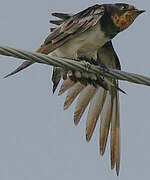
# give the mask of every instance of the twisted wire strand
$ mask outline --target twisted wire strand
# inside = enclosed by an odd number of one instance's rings
[[[9,56],[21,59],[28,60],[32,62],[42,63],[45,64],[53,66],[55,66],[63,68],[67,70],[70,70],[84,72],[88,73],[88,76],[91,77],[94,75],[112,78],[116,79],[130,82],[143,85],[150,86],[150,77],[148,77],[137,74],[126,72],[114,69],[108,68],[108,70],[104,71],[104,68],[99,67],[101,66],[91,65],[89,69],[85,68],[85,64],[76,61],[71,59],[63,58],[58,57],[50,55],[50,56],[34,52],[27,51],[13,48],[5,46],[0,46],[0,54],[2,55]]]

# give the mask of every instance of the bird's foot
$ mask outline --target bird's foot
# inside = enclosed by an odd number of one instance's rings
[[[91,64],[85,60],[80,61],[82,62],[85,67],[85,71],[86,69],[87,71],[91,68]]]
[[[104,80],[106,73],[110,72],[109,71],[108,67],[104,64],[102,63],[100,63],[99,66],[99,68],[102,74],[102,77]]]

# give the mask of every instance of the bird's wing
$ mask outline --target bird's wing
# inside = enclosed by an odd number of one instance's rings
[[[56,20],[51,20],[49,21],[51,24],[60,25],[65,21],[63,20],[66,20],[73,16],[73,14],[61,13],[52,13],[52,16],[59,18],[61,18]],[[57,27],[53,28],[50,28],[50,32],[53,32],[56,28]]]
[[[99,116],[101,120],[100,129],[100,154],[103,155],[105,151],[106,146],[110,127],[111,126],[111,164],[112,170],[116,165],[116,171],[119,175],[120,161],[120,118],[119,113],[120,115],[119,104],[119,92],[115,89],[112,86],[109,92],[100,87],[96,88],[91,85],[85,86],[79,82],[75,83],[69,79],[68,79],[63,82],[58,95],[64,94],[63,93],[68,90],[68,93],[64,105],[64,109],[66,109],[70,106],[77,96],[78,96],[74,114],[74,122],[77,126],[88,104],[90,105],[87,118],[86,129],[86,138],[88,142],[91,138]],[[98,53],[101,61],[108,67],[109,67],[121,70],[121,67],[119,59],[114,49],[111,40],[100,49]],[[59,13],[55,13],[52,15],[63,19],[67,19],[72,15],[68,14]],[[49,21],[57,25],[62,23],[62,20]],[[113,80],[116,85],[118,87],[118,80]],[[51,29],[52,32],[55,29]]]
[[[73,16],[75,14],[62,13],[52,13],[52,16],[56,17],[62,20],[66,20]],[[50,22],[51,24],[51,21]]]
[[[120,133],[119,100],[119,93],[116,88],[110,86],[109,90],[106,90],[100,86],[86,85],[79,82],[75,82],[68,78],[62,82],[59,92],[59,96],[67,91],[68,91],[64,105],[64,109],[68,109],[75,99],[77,99],[74,114],[74,121],[75,125],[77,125],[89,104],[89,106],[86,124],[86,141],[90,141],[94,131],[96,125],[99,118],[99,116],[101,121],[100,128],[100,154],[102,155],[104,154],[107,142],[109,131],[111,136],[110,140],[111,146],[111,164],[112,170],[115,166],[117,174],[119,174],[120,162]],[[103,46],[99,51],[99,57],[103,64],[104,64],[108,67],[116,69],[121,69],[119,59],[114,49],[111,41]],[[109,79],[114,84],[119,87],[117,80],[113,80]],[[111,131],[109,130],[111,126]]]
[[[75,82],[68,78],[64,80],[60,88],[58,95],[61,95],[67,91],[67,95],[64,104],[64,109],[68,109],[73,102],[77,98],[74,114],[74,123],[77,125],[79,122],[88,105],[90,104],[87,118],[86,129],[86,138],[88,142],[91,138],[99,116],[101,120],[100,129],[100,154],[103,155],[105,151],[106,146],[110,127],[111,127],[111,167],[113,168],[116,166],[117,175],[119,173],[120,161],[120,130],[119,107],[119,94],[116,88],[111,87],[109,91],[105,90],[99,86],[95,87],[89,84],[85,85],[79,82]],[[121,69],[119,59],[114,49],[111,41],[107,42],[99,51],[99,56],[101,61],[108,67],[117,69]],[[53,24],[59,25],[65,20],[69,19],[73,16],[71,14],[57,13],[53,13],[52,15],[62,19],[61,20],[49,21]],[[115,83],[117,87],[119,81],[115,80]],[[55,31],[57,29],[52,27],[51,31]],[[29,61],[25,61],[25,63],[27,62]]]
[[[111,166],[112,170],[116,165],[116,170],[117,174],[119,174],[120,162],[120,118],[119,99],[119,92],[113,87],[111,87],[109,92],[107,92],[107,93],[103,109],[101,115],[100,120],[101,118],[100,133],[100,153],[103,155],[105,151],[108,135],[110,127],[111,125],[111,131],[110,135],[111,141],[110,139],[111,157]],[[111,41],[110,41],[102,47],[99,51],[99,56],[102,62],[109,67],[121,70],[121,66],[119,60],[119,59],[114,49]],[[118,86],[119,86],[117,80],[112,80],[114,85],[115,83],[117,87]]]
[[[99,5],[95,5],[91,7],[90,7],[83,11],[72,16],[71,16],[62,22],[62,24],[60,25],[47,37],[42,45],[36,52],[45,54],[49,54],[50,53],[56,49],[61,46],[66,42],[80,34],[83,33],[89,29],[97,24],[102,17],[104,13],[104,9]],[[31,62],[27,61],[26,60],[23,64],[14,71],[6,76],[5,77],[11,76],[12,75],[18,72],[32,64]],[[65,19],[65,16],[60,16],[64,19]],[[59,16],[58,14],[54,14],[52,15]]]

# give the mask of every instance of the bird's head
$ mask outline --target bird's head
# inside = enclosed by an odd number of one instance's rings
[[[134,21],[137,17],[138,16],[144,12],[146,11],[144,10],[139,10],[137,9],[132,5],[121,3],[117,3],[115,4],[110,5],[108,4],[104,6],[106,7],[104,7],[106,11],[104,12],[108,13],[109,17],[111,17],[112,20],[114,25],[120,30],[118,31],[122,31],[129,27]]]

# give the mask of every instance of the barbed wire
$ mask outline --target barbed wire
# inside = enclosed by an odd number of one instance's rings
[[[94,65],[90,65],[90,67],[89,68],[85,68],[85,64],[81,63],[83,62],[78,62],[74,60],[65,58],[62,58],[50,55],[50,56],[39,53],[22,50],[4,46],[0,46],[0,54],[2,55],[9,56],[21,59],[28,60],[32,62],[42,63],[45,64],[58,67],[64,68],[65,70],[69,70],[78,71],[83,73],[87,73],[88,77],[94,78],[92,77],[95,76],[101,76],[126,81],[134,83],[139,84],[150,86],[150,78],[148,77],[137,74],[126,72],[114,69],[109,68],[105,70],[105,69],[99,66]]]

